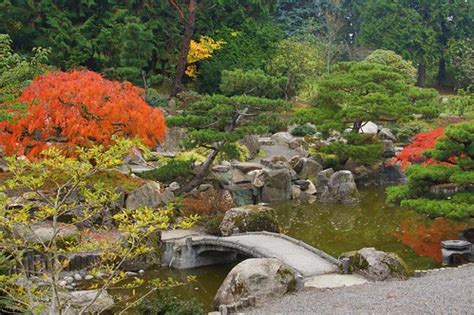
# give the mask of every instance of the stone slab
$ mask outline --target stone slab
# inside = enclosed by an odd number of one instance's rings
[[[364,284],[370,282],[362,276],[355,274],[347,274],[349,275],[341,274],[324,274],[326,275],[321,275],[308,278],[305,282],[304,287],[307,288],[314,288],[321,289],[328,288],[347,287],[351,286]]]

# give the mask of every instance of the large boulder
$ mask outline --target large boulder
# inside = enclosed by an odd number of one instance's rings
[[[370,280],[377,281],[381,281],[393,279],[407,279],[409,275],[409,272],[407,267],[403,260],[396,254],[379,251],[372,247],[370,248],[364,248],[358,251],[355,251],[342,254],[341,257],[348,257],[350,260],[350,271],[360,273]]]
[[[320,197],[320,201],[325,202],[354,203],[360,201],[360,196],[353,176],[351,172],[346,170],[342,170],[335,173],[330,177],[329,181],[323,191]]]
[[[374,123],[370,121],[369,121],[365,123],[364,123],[359,132],[361,133],[370,134],[377,134],[378,132],[378,128],[377,124]]]
[[[292,189],[291,185],[292,177],[290,170],[286,169],[279,169],[275,170],[268,171],[266,182],[262,189],[262,202],[270,202],[290,200],[292,196]]]
[[[379,131],[378,136],[379,138],[383,140],[390,140],[395,142],[397,139],[394,135],[390,129],[386,128],[383,128]]]
[[[82,314],[80,311],[87,305],[95,299],[91,306],[88,308],[86,313],[97,314],[112,308],[114,305],[114,300],[105,290],[99,293],[98,290],[81,290],[63,293],[62,300],[67,311],[63,314],[71,315]]]
[[[276,144],[283,145],[287,145],[295,139],[289,132],[279,132],[272,135],[271,138],[274,142]]]
[[[174,198],[174,194],[171,189],[168,188],[163,191],[158,183],[150,181],[140,187],[131,192],[127,197],[125,203],[125,207],[128,209],[135,209],[141,207],[149,207],[154,208],[168,203]]]
[[[58,222],[56,231],[53,227],[53,221],[45,221],[32,224],[29,227],[17,225],[15,231],[19,236],[33,243],[47,243],[51,241],[55,237],[58,239],[68,240],[77,239],[77,241],[80,237],[79,230],[75,225],[62,223]]]
[[[249,159],[254,159],[258,154],[260,150],[259,138],[258,135],[246,135],[243,139],[239,141],[239,142],[247,148],[250,154]]]
[[[314,181],[319,173],[319,172],[323,170],[323,167],[316,161],[312,159],[308,158],[301,158],[294,164],[293,168],[297,173],[299,178],[302,179],[309,179]]]
[[[219,289],[214,299],[214,306],[216,310],[221,305],[235,305],[240,303],[241,299],[252,297],[256,299],[257,305],[271,299],[280,298],[285,294],[294,290],[296,286],[296,279],[294,273],[285,265],[280,260],[273,258],[252,258],[244,261],[235,266],[229,273]]]
[[[257,231],[279,232],[279,226],[273,209],[267,206],[255,205],[248,205],[234,208],[227,210],[219,227],[222,235],[227,236],[237,233]]]

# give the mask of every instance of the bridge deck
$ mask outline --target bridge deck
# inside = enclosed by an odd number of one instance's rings
[[[234,244],[238,244],[244,247],[257,250],[265,257],[277,258],[300,273],[304,278],[308,277],[337,272],[337,265],[332,261],[323,257],[313,250],[310,250],[308,245],[299,242],[293,239],[281,237],[277,234],[268,233],[262,234],[250,234],[239,234],[227,237],[214,238],[225,242],[229,242]],[[193,237],[193,240],[203,240],[206,238],[198,237]]]

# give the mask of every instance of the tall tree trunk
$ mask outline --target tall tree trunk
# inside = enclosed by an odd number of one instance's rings
[[[418,66],[417,81],[416,85],[420,87],[424,87],[426,83],[426,66],[424,63],[420,63]]]
[[[184,76],[185,71],[187,62],[187,57],[189,52],[191,39],[194,33],[196,16],[197,6],[197,0],[189,0],[188,13],[188,21],[185,30],[181,45],[180,55],[177,66],[175,74],[175,78],[172,87],[171,92],[171,96],[176,96],[176,94],[182,91],[182,80]]]
[[[438,68],[438,73],[437,82],[439,86],[445,86],[446,80],[446,61],[444,57],[441,57],[439,61]]]

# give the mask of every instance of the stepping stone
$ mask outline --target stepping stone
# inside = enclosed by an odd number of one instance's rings
[[[369,281],[363,277],[359,275],[355,274],[345,275],[347,274],[338,274],[332,273],[334,274],[328,274],[311,277],[306,280],[304,286],[306,288],[315,288],[320,289],[329,288],[346,287],[368,283]]]

